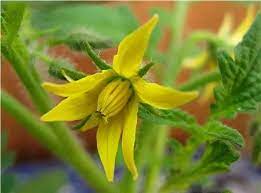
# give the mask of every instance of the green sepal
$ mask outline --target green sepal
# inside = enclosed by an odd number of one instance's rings
[[[52,58],[47,55],[37,52],[34,52],[35,56],[40,59],[44,62],[49,65],[48,71],[49,75],[53,76],[54,78],[62,80],[66,80],[66,78],[64,75],[64,73],[72,79],[74,80],[78,80],[87,76],[85,73],[78,71],[74,69],[74,65],[69,62],[69,61],[61,59]]]
[[[142,68],[138,71],[138,75],[141,77],[142,77],[147,74],[147,73],[150,69],[155,63],[154,62],[150,62],[148,63]]]
[[[85,51],[89,56],[97,67],[102,70],[106,70],[111,69],[111,66],[104,61],[104,60],[100,58],[92,48],[88,42],[82,42],[80,46],[81,46],[81,50]]]
[[[73,130],[78,130],[82,128],[90,118],[92,116],[90,115],[88,116],[84,119],[82,120],[77,124],[72,127]]]
[[[72,68],[71,67],[70,63],[64,60],[59,60],[55,59],[57,60],[52,60],[50,64],[49,62],[49,67],[48,72],[50,75],[54,77],[62,80],[66,80],[65,76],[64,76],[63,72],[72,79],[74,80],[78,80],[82,78],[86,77],[86,74],[82,72],[78,71],[77,71]]]

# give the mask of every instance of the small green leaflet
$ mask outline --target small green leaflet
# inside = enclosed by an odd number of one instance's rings
[[[261,35],[261,14],[259,13],[256,18],[249,30],[245,35],[242,41],[236,46],[235,51],[235,60],[232,59],[227,53],[223,51],[219,52],[217,56],[219,68],[221,75],[222,85],[216,88],[214,92],[216,103],[212,105],[213,117],[227,117],[229,118],[235,116],[237,112],[244,112],[252,110],[255,110],[258,103],[261,102]]]
[[[234,149],[231,145],[224,143],[220,141],[215,141],[208,144],[207,142],[204,153],[200,160],[192,162],[189,165],[185,170],[178,174],[170,176],[167,181],[161,188],[162,192],[175,189],[178,190],[183,190],[193,183],[203,178],[216,173],[228,171],[231,164],[236,161],[239,157],[239,153],[236,151]],[[179,162],[186,162],[183,157]]]
[[[244,140],[240,133],[235,129],[234,129],[222,124],[221,122],[215,121],[211,121],[208,123],[202,128],[206,137],[208,141],[214,141],[218,140],[231,145],[236,148],[242,148],[244,145]]]
[[[139,108],[139,115],[141,118],[159,125],[168,125],[174,127],[183,129],[193,135],[200,135],[202,143],[209,141],[214,141],[218,140],[231,145],[236,148],[242,148],[244,145],[244,141],[242,136],[237,130],[224,125],[220,122],[214,120],[210,120],[209,122],[202,126],[197,123],[194,117],[183,111],[179,109],[167,110],[157,109],[150,106],[146,104],[141,104]]]

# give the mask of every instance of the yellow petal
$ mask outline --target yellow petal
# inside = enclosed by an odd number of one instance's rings
[[[234,32],[231,37],[231,41],[233,45],[235,45],[240,42],[242,38],[249,28],[254,20],[255,16],[255,9],[253,5],[248,7],[246,16],[239,26],[238,26]]]
[[[143,102],[148,104],[157,108],[167,109],[168,108],[173,108],[184,104],[189,102],[194,99],[198,96],[198,92],[195,91],[191,92],[182,92],[168,87],[164,87],[154,83],[149,83],[144,80],[140,78],[137,78],[133,83],[135,89],[137,94],[142,101]]]
[[[117,55],[114,56],[113,65],[113,69],[118,73],[126,77],[130,77],[136,74],[138,70],[141,63],[150,38],[151,33],[158,20],[158,16],[154,15],[149,21],[127,36],[120,42]]]
[[[107,124],[105,121],[101,121],[97,132],[97,146],[99,155],[105,171],[107,179],[110,181],[113,181],[114,175],[115,164],[115,160],[118,148],[118,145],[121,133],[122,121],[120,120],[122,120],[120,116],[111,118]]]
[[[220,36],[227,37],[227,35],[231,32],[232,28],[232,18],[231,14],[225,14],[224,18],[218,32],[219,37]]]
[[[122,147],[123,155],[127,168],[129,169],[133,176],[133,179],[136,179],[138,176],[138,174],[134,159],[134,150],[136,131],[137,120],[138,106],[138,101],[136,96],[132,98],[128,104],[125,109],[125,120],[123,126],[122,143]]]
[[[217,84],[216,82],[212,82],[212,83],[207,84],[203,91],[202,95],[200,97],[199,101],[201,104],[205,103],[209,100],[210,100],[213,95],[213,91],[214,89],[217,85]]]
[[[96,110],[97,106],[97,99],[102,87],[97,87],[92,90],[88,92],[79,94],[73,95],[65,99],[52,109],[41,117],[42,122],[43,121],[67,121],[80,120],[86,117]]]
[[[204,51],[202,52],[197,55],[193,57],[187,58],[184,60],[183,65],[185,68],[192,69],[199,69],[203,67],[203,66],[207,64],[209,57],[209,53],[206,51]]]
[[[74,95],[74,94],[86,92],[92,89],[100,83],[105,81],[114,74],[113,73],[111,70],[106,70],[89,76],[88,76],[77,81],[75,81],[65,84],[57,84],[45,82],[42,86],[47,90],[57,95],[66,97],[67,96]]]

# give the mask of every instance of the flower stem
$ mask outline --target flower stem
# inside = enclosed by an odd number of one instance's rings
[[[184,25],[186,19],[186,15],[188,7],[189,2],[177,1],[175,3],[175,8],[172,15],[172,19],[171,32],[172,37],[170,42],[169,49],[167,55],[167,63],[166,70],[164,76],[164,83],[167,85],[173,85],[175,79],[179,71],[181,66],[182,56],[182,36]]]
[[[166,66],[166,70],[162,79],[163,84],[168,85],[173,85],[174,81],[175,80],[180,68],[180,64],[183,56],[183,52],[181,48],[183,28],[186,17],[189,2],[177,1],[175,3],[175,8],[172,15],[172,27],[171,25],[172,33],[172,37],[167,57],[169,66]],[[153,160],[157,161],[154,161],[149,169],[148,173],[146,177],[144,189],[144,193],[152,193],[158,190],[155,186],[159,180],[159,178],[161,167],[160,161],[164,154],[165,147],[170,128],[168,127],[163,127],[158,130],[157,138],[156,139],[156,143],[154,147],[154,151],[152,152]]]
[[[44,92],[43,92],[41,87],[39,85],[38,81],[36,81],[29,70],[29,66],[23,61],[25,61],[23,57],[19,56],[15,49],[14,48],[3,43],[1,47],[1,51],[6,58],[7,59],[8,59],[10,63],[13,67],[23,84],[29,93],[32,100],[35,105],[36,103],[36,107],[39,112],[44,113],[50,108],[51,104],[50,100],[48,100],[48,95]]]
[[[161,165],[161,163],[164,156],[164,152],[166,140],[167,137],[169,132],[169,128],[165,127],[161,128],[158,128],[157,130],[158,132],[156,136],[157,136],[156,143],[155,141],[154,153],[151,158],[151,160],[153,160],[149,169],[147,177],[145,182],[144,191],[142,192],[147,193],[153,193],[157,191],[157,183],[159,186],[159,175],[162,163]]]
[[[202,75],[198,76],[195,77],[191,79],[187,82],[183,84],[179,87],[180,90],[185,91],[189,91],[200,88],[201,87],[209,83],[210,82],[219,81],[220,79],[220,73],[218,71],[214,70],[215,71],[208,72]]]
[[[1,101],[3,109],[15,117],[17,121],[21,124],[36,138],[44,145],[46,146],[54,153],[64,160],[71,164],[80,174],[97,192],[114,193],[116,192],[115,187],[108,183],[104,176],[96,166],[95,164],[88,155],[82,152],[80,148],[75,144],[71,144],[70,139],[68,139],[69,144],[71,152],[68,155],[68,146],[66,149],[64,144],[59,143],[56,136],[51,132],[52,128],[46,124],[39,122],[36,117],[21,104],[15,99],[5,92],[3,90],[1,93]]]
[[[16,120],[24,126],[24,128],[28,130],[31,134],[39,139],[39,141],[57,154],[62,155],[60,145],[58,142],[57,137],[56,137],[48,126],[44,124],[41,124],[34,115],[27,110],[24,106],[15,99],[9,95],[9,94],[4,91],[1,91],[1,102],[3,109],[15,117]]]

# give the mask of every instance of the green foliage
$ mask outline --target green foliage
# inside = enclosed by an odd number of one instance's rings
[[[206,144],[205,148],[204,153],[201,158],[197,161],[193,159],[193,151],[195,154],[196,148],[199,144],[189,140],[189,143],[183,147],[177,142],[175,142],[174,151],[174,158],[172,161],[174,168],[174,173],[169,175],[167,182],[161,188],[162,192],[166,191],[167,192],[173,189],[179,190],[183,190],[187,188],[192,184],[203,178],[217,173],[224,172],[229,170],[231,164],[239,158],[239,154],[232,146],[221,141],[216,141]]]
[[[214,117],[232,117],[238,112],[243,112],[256,109],[257,103],[261,101],[261,35],[260,37],[261,29],[261,14],[258,14],[254,22],[247,33],[245,35],[242,41],[236,46],[235,51],[235,60],[232,59],[227,53],[222,51],[218,53],[218,63],[221,75],[222,85],[215,89],[215,95],[216,103],[212,105],[212,111]]]
[[[170,169],[169,177],[166,183],[162,186],[163,191],[173,189],[171,188],[180,189],[185,189],[193,183],[209,175],[221,172],[228,171],[231,164],[239,158],[238,148],[242,148],[244,144],[243,138],[238,131],[222,124],[223,123],[213,120],[209,120],[205,125],[201,126],[196,123],[194,117],[178,109],[172,110],[163,110],[152,108],[151,106],[142,104],[139,109],[139,116],[147,121],[149,121],[154,124],[161,125],[167,125],[183,129],[191,134],[185,145],[180,144],[177,140],[171,140],[168,146],[171,150],[166,156],[164,167],[168,172]],[[205,144],[205,150],[203,155],[197,162],[194,158],[195,152]]]
[[[232,146],[221,141],[215,141],[206,146],[206,149],[203,156],[196,165],[195,170],[198,176],[199,175],[207,175],[205,174],[220,172],[229,170],[230,164],[231,164],[239,158],[239,154],[237,151],[236,152]]]
[[[139,108],[139,116],[143,119],[147,120],[156,124],[163,125],[167,125],[184,129],[189,132],[196,133],[198,133],[197,128],[199,126],[197,126],[195,118],[187,113],[179,109],[167,110],[165,110],[157,109],[145,104],[141,104]]]
[[[12,44],[12,43],[18,33],[23,17],[25,9],[25,4],[16,2],[8,2],[3,5],[1,9],[1,26],[3,30],[4,34],[4,40],[2,41],[6,41],[10,44]]]
[[[218,140],[231,145],[236,148],[242,148],[244,145],[244,140],[240,133],[235,129],[229,127],[217,121],[210,121],[207,125],[203,127],[203,130],[205,135],[209,141],[214,141]]]
[[[33,9],[33,16],[32,21],[33,27],[37,30],[41,30],[54,29],[49,33],[49,37],[52,39],[53,43],[65,43],[75,48],[81,42],[89,42],[93,47],[97,48],[112,47],[116,43],[117,43],[126,35],[132,31],[137,27],[137,21],[134,17],[130,11],[128,7],[124,6],[113,7],[97,5],[92,5],[85,3],[70,4],[61,4],[57,7],[49,6],[44,7],[44,6],[40,9]]]

